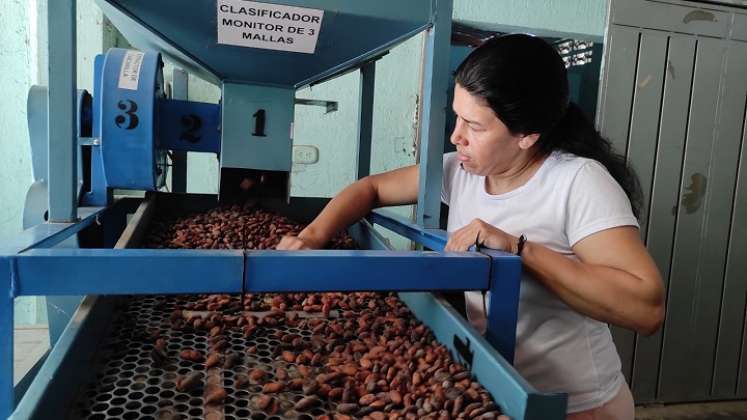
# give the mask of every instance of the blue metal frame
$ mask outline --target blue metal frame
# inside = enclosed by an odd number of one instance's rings
[[[0,418],[8,417],[12,413],[15,402],[15,394],[13,380],[13,352],[14,316],[15,280],[13,268],[14,260],[9,257],[2,257],[0,260],[0,279],[4,280],[0,284],[0,374],[3,374],[0,378]]]
[[[79,223],[39,224],[0,247],[0,419],[12,415],[14,406],[13,369],[13,301],[16,296],[33,295],[55,296],[96,294],[101,295],[384,290],[388,291],[487,290],[491,292],[487,335],[485,339],[428,293],[404,293],[400,296],[456,355],[467,357],[472,370],[510,416],[519,419],[562,419],[565,415],[565,396],[536,393],[510,366],[514,349],[521,265],[519,257],[498,252],[443,253],[448,234],[436,229],[440,204],[441,156],[448,75],[448,50],[452,0],[430,1],[421,112],[420,188],[417,224],[376,211],[369,220],[435,251],[394,252],[388,249],[386,242],[365,220],[350,229],[361,243],[377,251],[314,251],[308,252],[122,249],[72,249],[58,246],[93,223],[102,223],[107,236],[120,233],[123,216],[117,204],[107,207],[75,207],[69,208],[66,186],[50,188],[50,205],[60,217],[56,220],[82,218]],[[74,365],[79,347],[95,350],[94,340],[103,331],[105,314],[113,305],[93,304],[82,304],[14,413],[20,418],[35,416],[41,407],[63,407],[73,393],[71,387],[57,393]],[[334,57],[337,66],[310,69],[317,75],[297,83],[310,83],[363,63],[376,54],[425,28],[422,22],[408,22],[409,29],[391,27],[389,20],[395,12],[376,3],[356,4],[362,17],[347,21],[372,23],[368,18],[382,18],[378,24],[400,34],[345,61]],[[105,108],[117,103],[106,98],[119,88],[111,85],[120,66],[115,58],[123,53],[117,51],[96,60],[93,146],[96,146],[113,120]],[[271,87],[241,86],[242,80],[225,79],[221,129],[239,139],[248,126],[236,126],[246,115],[246,103]],[[373,63],[365,63],[362,69],[359,176],[367,174],[370,163],[370,128],[375,73]],[[55,63],[62,63],[65,72],[55,74],[55,101],[50,94],[50,130],[61,126],[60,135],[70,137],[67,124],[76,120],[65,95],[61,94],[74,78],[69,72],[73,54],[64,59],[57,57]],[[92,192],[83,200],[103,205],[111,204],[107,187],[121,183],[107,177],[123,175],[107,162],[101,147],[93,147],[92,170]],[[70,35],[71,20],[74,35],[74,4],[69,0],[50,3],[50,37],[58,33],[63,43],[75,44]],[[50,174],[77,182],[74,169],[76,144],[69,148],[66,142],[50,144]],[[150,88],[141,92],[149,105],[158,103],[159,71],[144,74]],[[124,182],[132,188],[146,178],[144,188],[154,189],[149,173]],[[176,116],[189,105],[171,101],[164,109]],[[152,154],[167,143],[156,145],[151,132],[144,133]],[[249,165],[253,170],[267,164],[266,149],[262,149],[262,160]],[[158,118],[159,106],[146,109],[144,118]],[[282,158],[268,169],[286,169],[285,151]],[[158,157],[145,156],[148,170],[158,165]],[[311,4],[318,0],[281,0],[285,3]],[[148,69],[161,62],[147,54]],[[404,11],[421,7],[408,3],[398,5]],[[217,108],[205,106],[202,111],[213,116]],[[245,156],[238,163],[242,168],[251,156]],[[112,246],[112,239],[104,238],[104,246]],[[69,44],[55,51],[70,51]],[[60,19],[51,10],[59,11],[65,19]],[[256,62],[252,69],[266,70]],[[108,58],[113,68],[106,72]],[[349,11],[347,2],[339,6]],[[231,151],[242,148],[237,143]],[[227,119],[226,113],[237,113]]]
[[[448,253],[401,251],[339,251],[317,250],[300,253],[291,251],[246,251],[246,292],[344,291],[401,291],[424,290],[479,290],[488,288],[489,259],[474,253]]]
[[[426,293],[400,293],[399,297],[408,307],[418,319],[431,328],[438,341],[446,346],[457,360],[469,368],[480,384],[484,386],[506,414],[512,419],[535,420],[561,420],[565,418],[567,399],[565,394],[549,393],[539,393],[515,371],[511,365],[501,357],[489,341],[477,334],[461,315],[445,301],[441,301]]]
[[[70,384],[83,384],[95,373],[88,369],[81,369],[81,366],[87,366],[93,358],[102,337],[108,333],[109,323],[114,306],[113,298],[88,296],[83,300],[56,345],[52,348],[34,380],[18,403],[17,408],[10,417],[14,419],[48,419],[65,417],[62,413],[69,409],[69,402],[74,399],[79,390]]]
[[[453,287],[454,290],[486,290],[490,292],[486,337],[488,341],[496,348],[507,361],[513,362],[515,346],[515,334],[506,334],[505,331],[515,331],[517,322],[521,272],[521,262],[520,257],[501,251],[483,249],[479,255],[483,255],[489,260],[488,287],[472,287],[466,281],[467,275],[460,277],[459,287]],[[430,249],[443,251],[449,236],[445,231],[438,229],[425,229],[398,216],[385,210],[375,210],[370,217],[371,222],[393,231]]]
[[[11,280],[0,284],[0,292],[7,305],[0,305],[0,368],[9,367],[1,378],[0,416],[11,413],[13,405],[12,368],[12,309],[12,298],[23,295],[221,293],[285,291],[410,290],[489,290],[493,293],[489,313],[489,332],[485,340],[463,321],[457,322],[456,315],[433,303],[430,294],[406,293],[400,295],[416,314],[433,329],[440,341],[447,344],[455,355],[463,355],[465,342],[470,354],[468,363],[478,378],[491,392],[507,413],[515,418],[538,419],[564,418],[566,396],[536,393],[511,367],[518,296],[520,264],[518,257],[501,252],[467,253],[368,251],[311,251],[307,252],[116,249],[65,249],[53,248],[29,249],[35,245],[50,247],[77,231],[79,226],[105,216],[105,210],[80,208],[88,215],[81,224],[73,224],[56,232],[49,239],[31,235],[16,244],[15,250],[6,248],[6,256],[0,259],[0,277]],[[371,219],[414,240],[423,239],[435,248],[442,248],[447,237],[444,231],[426,230],[376,212]],[[72,363],[68,351],[76,345],[64,336],[49,358],[52,367]],[[39,383],[32,384],[32,390],[44,389],[60,383],[55,369],[44,365]],[[380,249],[386,247],[381,237],[365,221],[357,230],[357,237],[368,236],[369,243]],[[23,401],[16,415],[20,418],[39,407]],[[51,397],[32,392],[28,398],[38,402]],[[73,321],[68,329],[78,329],[79,320]]]

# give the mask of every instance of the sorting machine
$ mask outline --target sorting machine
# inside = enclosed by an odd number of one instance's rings
[[[564,419],[566,395],[539,393],[512,368],[521,267],[519,257],[485,249],[462,253],[442,252],[448,235],[438,229],[441,168],[452,5],[450,0],[352,2],[344,0],[274,0],[262,3],[242,0],[158,0],[98,0],[102,11],[138,50],[112,49],[95,58],[93,94],[75,90],[75,1],[49,3],[50,87],[34,87],[29,96],[29,120],[35,181],[28,194],[24,218],[27,230],[0,245],[0,418],[67,418],[82,385],[94,375],[93,362],[118,310],[116,296],[140,296],[153,307],[153,296],[177,294],[339,291],[395,291],[414,313],[491,394],[504,412],[515,419]],[[378,210],[348,229],[363,251],[190,250],[137,249],[152,217],[209,207],[245,196],[240,183],[247,180],[256,187],[249,189],[264,206],[300,221],[308,221],[324,206],[325,199],[289,197],[289,174],[293,160],[293,117],[296,90],[356,70],[361,76],[358,164],[359,178],[369,173],[375,61],[401,41],[425,31],[420,132],[420,189],[415,223]],[[85,296],[72,319],[66,319],[42,365],[13,387],[13,299],[20,296],[47,296],[49,300],[78,295]],[[184,152],[216,153],[220,163],[219,195],[187,194],[184,190]],[[482,337],[433,291],[489,290],[488,332]],[[185,73],[176,74],[171,93],[164,88],[163,57],[189,72],[218,85],[222,91],[220,104],[191,103],[184,96]],[[392,251],[372,225],[382,226],[423,246],[421,251]],[[114,196],[115,189],[147,191],[145,198]],[[175,192],[161,192],[170,168]]]

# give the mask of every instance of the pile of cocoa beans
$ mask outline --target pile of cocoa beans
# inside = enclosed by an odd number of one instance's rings
[[[186,332],[207,331],[210,345],[207,356],[193,349],[183,349],[180,355],[182,359],[204,364],[207,369],[218,366],[228,369],[241,364],[258,350],[253,346],[248,347],[245,355],[226,351],[228,341],[222,334],[226,329],[240,328],[247,339],[257,336],[269,337],[279,342],[272,355],[276,362],[274,372],[247,365],[248,373],[235,375],[235,386],[240,389],[254,384],[262,387],[262,393],[251,398],[256,407],[270,415],[283,414],[278,412],[284,391],[301,392],[305,396],[292,407],[302,413],[327,401],[335,407],[333,415],[320,415],[317,419],[496,419],[501,413],[490,396],[462,365],[453,361],[447,348],[436,341],[429,329],[414,318],[408,308],[394,295],[372,293],[324,294],[303,294],[304,299],[299,301],[301,294],[253,295],[250,302],[261,302],[262,312],[244,312],[234,315],[226,315],[219,311],[231,308],[237,298],[224,295],[205,296],[174,311],[171,317],[172,328]],[[326,313],[320,309],[318,317],[301,317],[292,308],[316,309],[317,302],[330,308]],[[312,331],[310,338],[282,331],[279,326]],[[187,375],[176,383],[199,386],[199,380]],[[218,392],[218,397],[206,396],[218,400],[223,394]]]
[[[176,219],[166,218],[154,221],[145,242],[145,248],[230,249],[274,249],[284,235],[296,235],[306,226],[253,205],[236,205],[222,206],[203,213],[198,213]],[[351,237],[342,233],[333,238],[327,246],[330,249],[354,249],[355,245]]]
[[[261,393],[251,396],[251,407],[272,415],[284,416],[310,412],[316,407],[327,407],[328,414],[317,415],[318,420],[374,419],[497,419],[501,412],[485,389],[474,379],[466,368],[452,359],[447,348],[436,341],[431,331],[417,320],[395,294],[366,293],[318,293],[246,294],[243,299],[229,295],[183,296],[164,328],[172,328],[170,335],[185,332],[207,337],[208,347],[206,354],[191,348],[180,349],[178,358],[193,364],[193,372],[178,378],[175,385],[179,391],[186,392],[203,389],[205,404],[221,404],[230,394],[228,389],[209,383],[205,376],[217,369],[229,370],[241,367],[233,377],[234,388],[261,387]],[[231,206],[176,220],[172,224],[160,223],[149,237],[148,246],[156,248],[233,248],[264,249],[273,248],[284,234],[296,234],[302,226],[262,210]],[[229,332],[237,329],[249,343],[256,337],[268,337],[279,343],[272,351],[273,369],[261,368],[249,362],[258,349],[250,344],[243,355],[231,349]],[[153,343],[152,360],[155,367],[169,362],[162,335],[153,330],[149,335]],[[281,412],[281,401],[291,400],[287,392],[304,395],[291,406],[294,413]],[[332,247],[353,247],[351,238],[340,236]],[[288,332],[288,328],[310,332],[304,335]]]

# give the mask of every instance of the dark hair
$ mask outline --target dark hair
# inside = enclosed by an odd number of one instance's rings
[[[599,161],[621,186],[630,200],[634,214],[638,216],[641,203],[641,191],[639,181],[632,168],[628,167],[623,156],[614,152],[609,141],[601,136],[579,106],[569,100],[569,92],[566,69],[563,60],[552,46],[540,38],[524,34],[512,34],[492,38],[473,51],[456,70],[455,81],[471,94],[483,98],[509,130],[515,134],[540,134],[537,144],[540,155],[547,155],[556,149]]]

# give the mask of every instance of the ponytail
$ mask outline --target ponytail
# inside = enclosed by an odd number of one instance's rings
[[[634,215],[639,218],[642,201],[642,196],[639,180],[632,168],[628,166],[624,157],[613,150],[612,144],[599,133],[584,112],[577,104],[570,102],[564,114],[554,128],[541,135],[537,143],[541,155],[548,155],[555,150],[561,150],[578,156],[595,160],[602,164],[623,189],[630,200]]]

